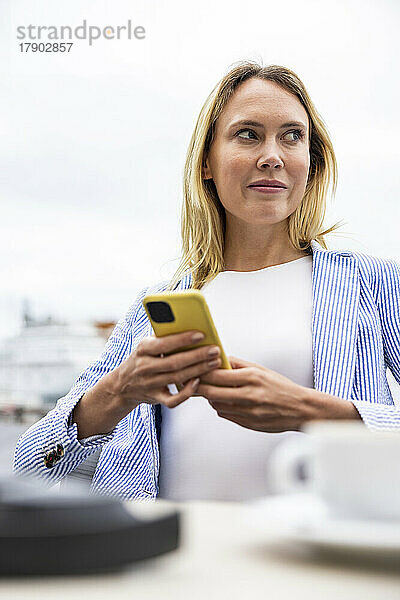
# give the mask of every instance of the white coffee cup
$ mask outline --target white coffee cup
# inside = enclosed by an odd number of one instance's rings
[[[303,430],[306,435],[300,440],[283,442],[272,457],[270,466],[276,480],[282,482],[285,489],[280,491],[305,491],[315,494],[326,503],[334,515],[348,518],[400,520],[400,433],[371,431],[362,423],[350,421],[315,421],[306,425]],[[302,480],[298,478],[299,467],[302,463],[305,468],[306,479]]]

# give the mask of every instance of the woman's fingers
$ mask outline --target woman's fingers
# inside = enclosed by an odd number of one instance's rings
[[[124,402],[129,402],[134,399],[135,403],[146,402],[152,404],[161,403],[171,407],[177,406],[194,394],[196,389],[193,385],[194,380],[202,375],[220,367],[219,348],[212,358],[208,352],[213,348],[209,345],[197,346],[201,340],[195,337],[195,330],[178,334],[173,334],[159,338],[151,336],[142,340],[131,355],[123,364],[120,369],[119,387],[121,391],[121,396]],[[170,394],[166,387],[172,383],[179,387],[178,394]]]
[[[191,397],[197,388],[200,380],[199,378],[193,378],[186,382],[182,390],[178,394],[172,395],[166,393],[161,395],[160,402],[161,403],[169,408],[174,408],[185,401],[190,397]]]
[[[176,355],[168,356],[167,355],[184,349],[200,342],[204,339],[204,335],[193,330],[194,331],[188,331],[177,334],[172,334],[161,337],[157,337],[153,335],[141,341],[140,346],[140,350],[142,353],[156,357],[162,355],[167,360],[174,357]],[[196,339],[195,335],[201,335],[202,339]]]
[[[211,363],[207,360],[193,364],[193,362],[187,367],[178,369],[175,371],[153,375],[152,379],[154,387],[162,387],[169,384],[174,384],[178,387],[186,384],[190,380],[210,372],[213,369],[219,368],[221,365],[221,360],[217,358],[215,363]]]

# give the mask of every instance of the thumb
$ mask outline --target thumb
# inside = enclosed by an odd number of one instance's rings
[[[232,369],[243,368],[252,366],[256,366],[255,363],[243,360],[243,359],[232,356],[228,356],[228,360],[231,365]]]

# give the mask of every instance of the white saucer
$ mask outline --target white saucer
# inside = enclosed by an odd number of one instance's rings
[[[333,516],[327,505],[318,498],[309,493],[297,493],[257,499],[251,503],[255,511],[254,515],[258,528],[262,527],[288,541],[314,548],[361,556],[387,556],[391,558],[400,560],[400,521],[394,521],[354,519]]]

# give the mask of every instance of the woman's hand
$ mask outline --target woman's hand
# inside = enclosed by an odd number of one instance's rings
[[[191,397],[196,389],[196,379],[221,365],[218,347],[206,345],[186,350],[181,350],[201,342],[191,338],[195,331],[188,331],[183,333],[167,335],[161,338],[153,336],[143,339],[129,357],[115,369],[102,377],[93,388],[87,391],[77,404],[73,412],[74,421],[78,427],[78,440],[92,435],[109,433],[121,420],[141,403],[155,404],[160,403],[172,409]],[[174,384],[181,389],[178,394],[171,394],[167,384]],[[212,348],[217,349],[217,356],[210,357],[209,352]],[[217,360],[216,364],[210,364],[209,360]],[[165,355],[175,351],[179,352],[166,356]]]
[[[158,338],[153,335],[142,340],[132,354],[116,369],[116,381],[115,388],[122,404],[132,409],[140,403],[162,404],[170,408],[176,407],[193,395],[197,385],[196,380],[201,376],[220,366],[221,362],[219,347],[207,345],[187,350],[181,350],[202,340],[193,340],[193,335],[200,332],[190,331],[177,334],[171,334]],[[178,394],[171,394],[168,388],[169,383],[181,388]],[[210,357],[210,349],[218,352]]]
[[[200,383],[194,395],[205,397],[220,416],[249,429],[267,432],[279,432],[291,430],[299,430],[303,422],[313,417],[313,408],[305,401],[308,389],[295,383],[279,373],[252,362],[229,356],[228,358],[233,370],[223,369],[216,369],[211,372],[200,377]]]

